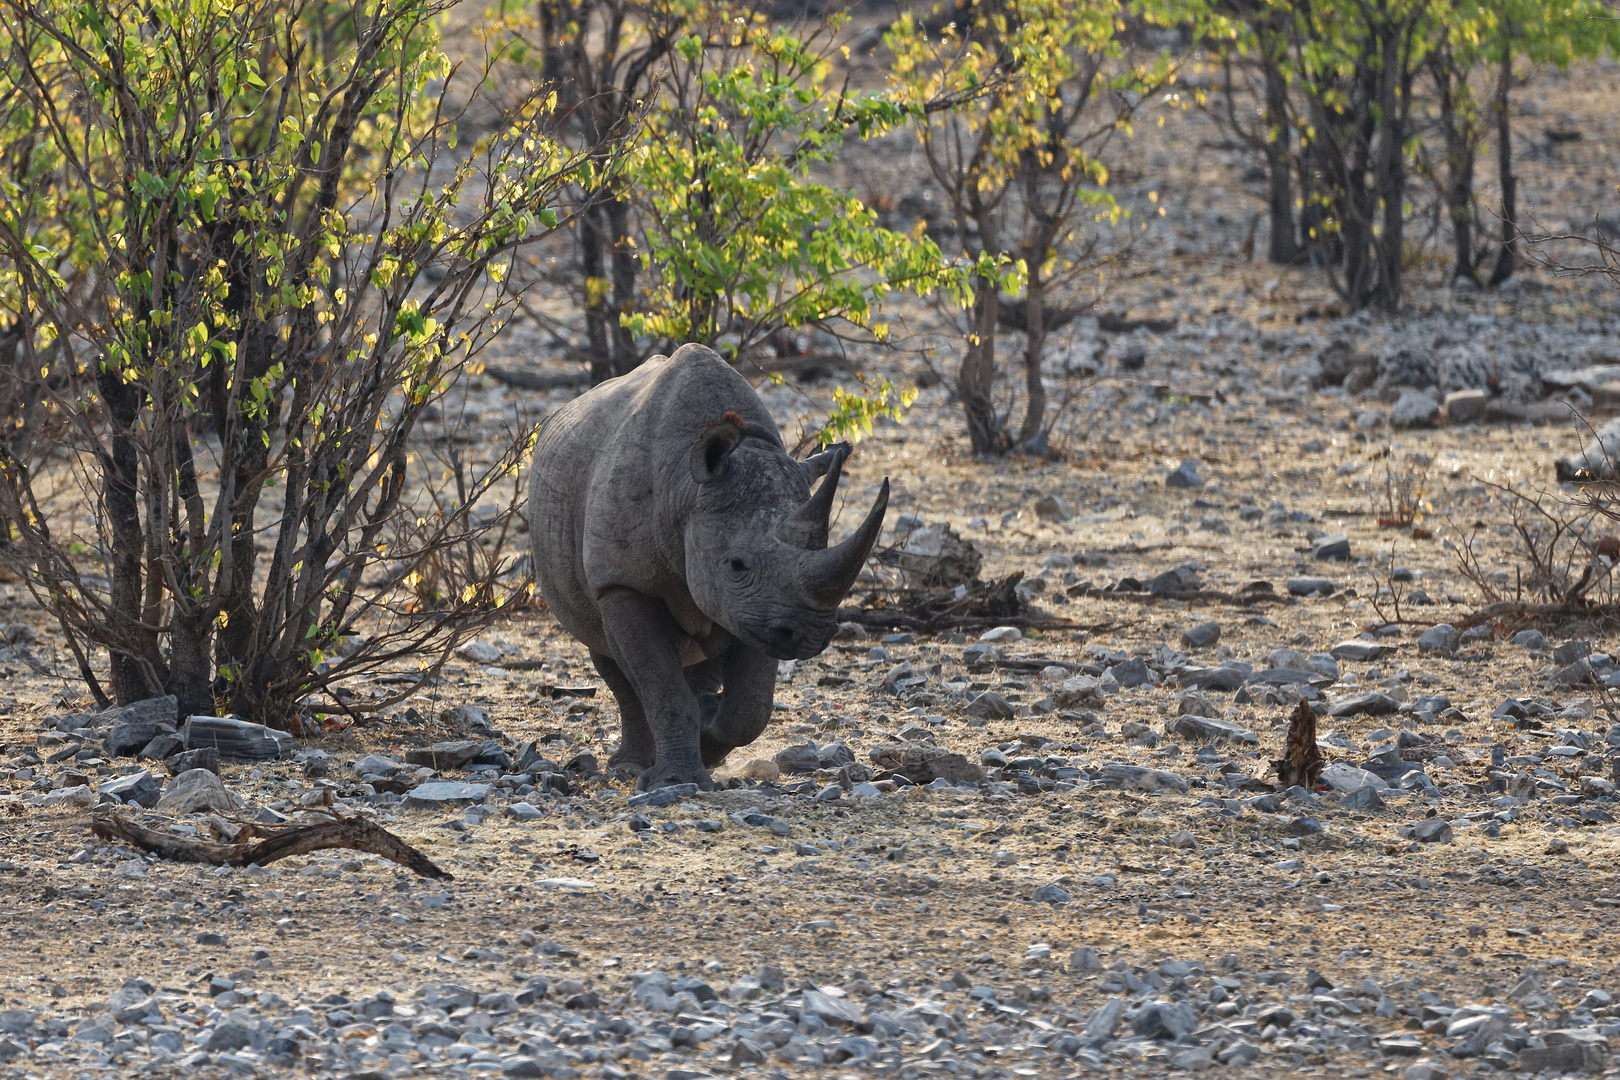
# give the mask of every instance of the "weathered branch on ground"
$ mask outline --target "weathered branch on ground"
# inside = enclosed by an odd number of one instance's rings
[[[452,875],[435,865],[424,854],[375,823],[362,817],[341,817],[311,825],[273,827],[249,826],[247,830],[263,839],[226,843],[193,840],[145,828],[116,815],[97,815],[92,821],[92,832],[100,839],[128,844],[173,861],[232,866],[265,865],[284,858],[327,849],[346,849],[366,852],[386,858],[428,879],[452,880]]]
[[[1117,591],[1074,586],[1066,590],[1068,596],[1103,599],[1125,600],[1143,604],[1150,604],[1162,601],[1220,603],[1241,607],[1267,603],[1285,605],[1294,602],[1294,597],[1269,591],[1242,592],[1235,594],[1214,590],[1199,590],[1159,596],[1146,591]]]
[[[1548,617],[1607,619],[1620,621],[1620,604],[1541,603],[1506,601],[1488,605],[1453,623],[1461,631],[1502,619],[1512,622],[1526,622]]]
[[[531,371],[504,367],[487,363],[483,370],[485,375],[499,383],[519,389],[534,391],[582,388],[590,386],[590,375],[586,369],[556,373]]]

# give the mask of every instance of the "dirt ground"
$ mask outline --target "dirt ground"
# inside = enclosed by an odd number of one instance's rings
[[[82,752],[54,765],[54,718],[83,707],[69,654],[20,583],[0,586],[0,619],[21,628],[0,676],[0,1076],[225,1074],[671,1076],[796,1072],[993,1077],[1231,1069],[1281,1076],[1471,1076],[1567,1067],[1620,1074],[1606,1042],[1620,1032],[1613,924],[1620,905],[1606,686],[1558,684],[1550,648],[1578,639],[1605,657],[1619,647],[1613,624],[1512,622],[1435,653],[1417,644],[1429,623],[1461,624],[1484,600],[1458,569],[1457,539],[1478,536],[1487,573],[1518,565],[1490,484],[1551,485],[1551,460],[1580,446],[1577,424],[1474,423],[1392,430],[1388,383],[1357,394],[1312,385],[1308,364],[1336,339],[1386,353],[1408,338],[1434,353],[1487,340],[1505,371],[1594,356],[1618,340],[1614,286],[1535,273],[1507,297],[1441,289],[1439,265],[1420,264],[1408,313],[1391,322],[1334,319],[1321,277],[1246,260],[1238,250],[1259,205],[1214,151],[1191,169],[1181,147],[1219,137],[1196,111],[1142,129],[1115,170],[1124,190],[1164,193],[1143,273],[1109,296],[1130,317],[1175,317],[1172,332],[1107,336],[1085,319],[1058,348],[1056,459],[972,460],[947,380],[925,389],[904,423],[879,426],[848,468],[844,527],[858,519],[883,476],[894,484],[890,526],[949,524],[985,555],[984,579],[1024,572],[1046,629],[996,643],[1000,662],[968,664],[977,637],[841,638],[827,654],[782,672],[773,727],[720,771],[741,786],[633,808],[626,785],[580,780],[567,796],[497,780],[481,804],[420,809],[363,785],[350,763],[470,734],[443,711],[476,705],[509,751],[531,740],[551,760],[612,752],[617,712],[585,656],[541,611],[520,612],[486,636],[501,663],[460,662],[402,718],[301,745],[331,756],[328,779],[292,760],[221,768],[247,819],[267,808],[307,820],[299,800],[328,784],[339,810],[372,814],[455,876],[423,881],[376,857],[335,851],[240,871],[173,864],[94,840],[84,805],[47,803],[71,766],[91,788],[136,766]],[[1390,621],[1389,587],[1406,597],[1382,660],[1345,660],[1311,691],[1319,709],[1376,689],[1407,711],[1321,719],[1318,740],[1327,760],[1359,766],[1406,736],[1430,783],[1383,792],[1382,807],[1348,809],[1337,792],[1267,793],[1299,687],[1186,696],[1183,672],[1230,661],[1283,669]],[[1535,78],[1523,100],[1584,140],[1527,154],[1523,188],[1546,220],[1580,221],[1615,206],[1614,65]],[[864,766],[880,746],[938,747],[990,770],[978,783],[838,788],[835,771],[759,782],[783,749],[841,743]],[[867,366],[911,382],[953,367],[948,317],[917,306],[899,352],[861,354]],[[465,392],[480,431],[555,407],[567,394],[523,394],[484,379]],[[1142,658],[1152,680],[1060,708],[1065,681]],[[825,410],[831,382],[766,389],[787,435]],[[1382,528],[1388,478],[1422,480],[1421,530]],[[1144,581],[1189,566],[1204,590],[1192,601],[1101,589],[1131,577]],[[1171,730],[1186,708],[1243,729],[1254,741],[1187,738]],[[547,364],[540,336],[517,324],[496,359]],[[998,693],[1012,715],[985,720],[967,709],[985,690]],[[1196,458],[1202,488],[1166,487],[1169,471]],[[1346,537],[1350,561],[1314,559],[1314,541]],[[1289,578],[1327,578],[1331,596],[1291,596]],[[1213,620],[1219,641],[1195,650],[1182,633]],[[1508,697],[1531,703],[1526,717],[1492,715]],[[1048,495],[1064,500],[1067,521],[1036,513]],[[1418,842],[1413,827],[1443,819],[1439,842]],[[142,1006],[108,1004],[135,979]],[[556,687],[594,687],[594,696],[553,698]],[[1534,625],[1547,649],[1513,643]]]

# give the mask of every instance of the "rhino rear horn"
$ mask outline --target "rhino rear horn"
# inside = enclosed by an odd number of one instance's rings
[[[843,465],[851,450],[847,444],[839,444],[823,454],[819,454],[804,463],[811,468],[820,469],[824,467],[825,477],[809,500],[783,521],[777,532],[778,538],[791,546],[807,550],[825,549],[828,542],[831,512]]]
[[[799,560],[799,583],[811,605],[824,610],[836,608],[853,585],[881,530],[889,496],[889,481],[885,478],[872,508],[856,532],[837,546],[817,551],[806,552]]]

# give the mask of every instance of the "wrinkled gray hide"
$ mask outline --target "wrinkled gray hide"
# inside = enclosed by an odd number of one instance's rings
[[[535,574],[548,606],[564,628],[584,643],[621,709],[622,745],[609,764],[636,770],[643,789],[688,782],[711,786],[708,770],[760,735],[769,719],[777,660],[814,657],[836,632],[835,609],[850,589],[880,530],[888,496],[887,479],[864,522],[844,543],[828,548],[829,517],[847,446],[841,445],[801,462],[787,455],[769,412],[744,379],[707,347],[686,344],[670,358],[655,357],[628,375],[603,383],[562,408],[543,426],[533,460],[529,508]],[[825,475],[814,496],[810,484]]]

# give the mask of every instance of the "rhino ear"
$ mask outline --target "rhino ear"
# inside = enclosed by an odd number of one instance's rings
[[[748,428],[743,418],[733,412],[727,412],[718,420],[707,426],[696,440],[690,452],[689,462],[692,477],[699,485],[710,483],[724,476],[729,465],[730,455]]]

